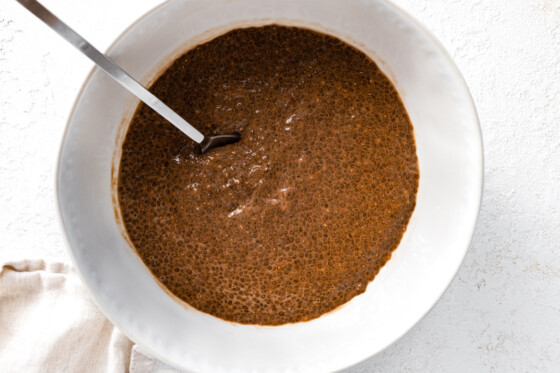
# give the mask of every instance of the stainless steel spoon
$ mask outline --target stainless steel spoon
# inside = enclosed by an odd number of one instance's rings
[[[22,5],[80,51],[88,57],[104,71],[121,85],[158,113],[194,141],[200,145],[201,152],[204,153],[212,148],[236,142],[240,140],[240,133],[236,133],[210,136],[205,136],[145,88],[121,68],[74,31],[38,2],[34,0],[16,0]]]

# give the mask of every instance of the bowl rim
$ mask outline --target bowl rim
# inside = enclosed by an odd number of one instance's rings
[[[457,261],[452,275],[446,280],[447,284],[424,312],[420,313],[414,322],[409,325],[401,334],[386,342],[383,347],[339,369],[341,371],[357,365],[383,352],[393,345],[412,330],[421,321],[427,316],[447,291],[461,268],[471,244],[480,215],[484,186],[484,145],[480,121],[473,98],[464,77],[448,52],[443,45],[427,27],[399,5],[395,4],[392,0],[365,0],[366,4],[376,1],[384,3],[412,23],[433,42],[434,46],[438,49],[452,71],[453,76],[459,84],[462,92],[468,100],[468,104],[475,123],[477,145],[480,151],[479,176],[480,184],[476,191],[477,195],[476,204],[477,202],[476,215],[467,229],[470,238],[461,251],[461,259]],[[149,346],[138,342],[136,336],[110,314],[100,298],[93,290],[81,271],[68,238],[67,227],[63,218],[60,193],[59,177],[61,170],[63,147],[66,141],[73,116],[80,99],[93,75],[99,68],[95,64],[90,70],[83,82],[66,117],[64,132],[58,144],[58,152],[55,169],[54,186],[56,201],[56,219],[63,232],[63,242],[72,264],[82,283],[98,308],[109,321],[132,341],[150,355],[178,369],[184,369],[155,351]],[[116,46],[130,30],[146,18],[176,0],[165,0],[147,11],[125,28],[120,33],[103,52],[106,56],[115,51]]]

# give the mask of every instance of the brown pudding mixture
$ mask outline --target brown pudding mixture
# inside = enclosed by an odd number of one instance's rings
[[[365,290],[400,242],[415,206],[419,175],[413,128],[397,92],[389,80],[365,54],[333,37],[298,28],[267,26],[256,28],[237,29],[194,48],[175,61],[151,87],[152,92],[205,134],[240,132],[243,137],[239,143],[214,149],[201,156],[196,144],[145,105],[140,105],[124,141],[119,178],[119,203],[127,233],[142,260],[167,289],[196,309],[230,321],[247,324],[275,325],[310,320],[337,308]]]

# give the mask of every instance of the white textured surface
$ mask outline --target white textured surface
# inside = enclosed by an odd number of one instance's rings
[[[383,353],[353,368],[351,372],[389,371],[393,372],[556,371],[560,363],[560,171],[560,0],[398,0],[398,4],[422,22],[437,36],[453,57],[471,89],[480,117],[485,144],[486,169],[485,193],[478,225],[471,247],[457,278],[430,314],[407,335]],[[0,196],[0,260],[32,257],[68,261],[55,213],[54,190],[54,167],[66,117],[81,85],[92,64],[11,0],[0,2]],[[45,4],[103,50],[134,20],[159,2],[155,0],[76,2],[65,0],[47,0]]]

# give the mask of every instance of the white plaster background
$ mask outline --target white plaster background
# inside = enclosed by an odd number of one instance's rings
[[[455,60],[472,92],[480,117],[485,147],[485,187],[481,213],[470,250],[458,275],[439,303],[411,332],[381,354],[353,368],[350,372],[537,372],[554,372],[560,370],[560,0],[395,0],[398,4],[420,20],[437,36]],[[54,185],[55,163],[67,115],[92,64],[12,0],[0,1],[0,260],[38,257],[69,262],[55,214]],[[160,2],[156,0],[99,0],[93,1],[45,0],[44,4],[103,50],[133,21]]]

